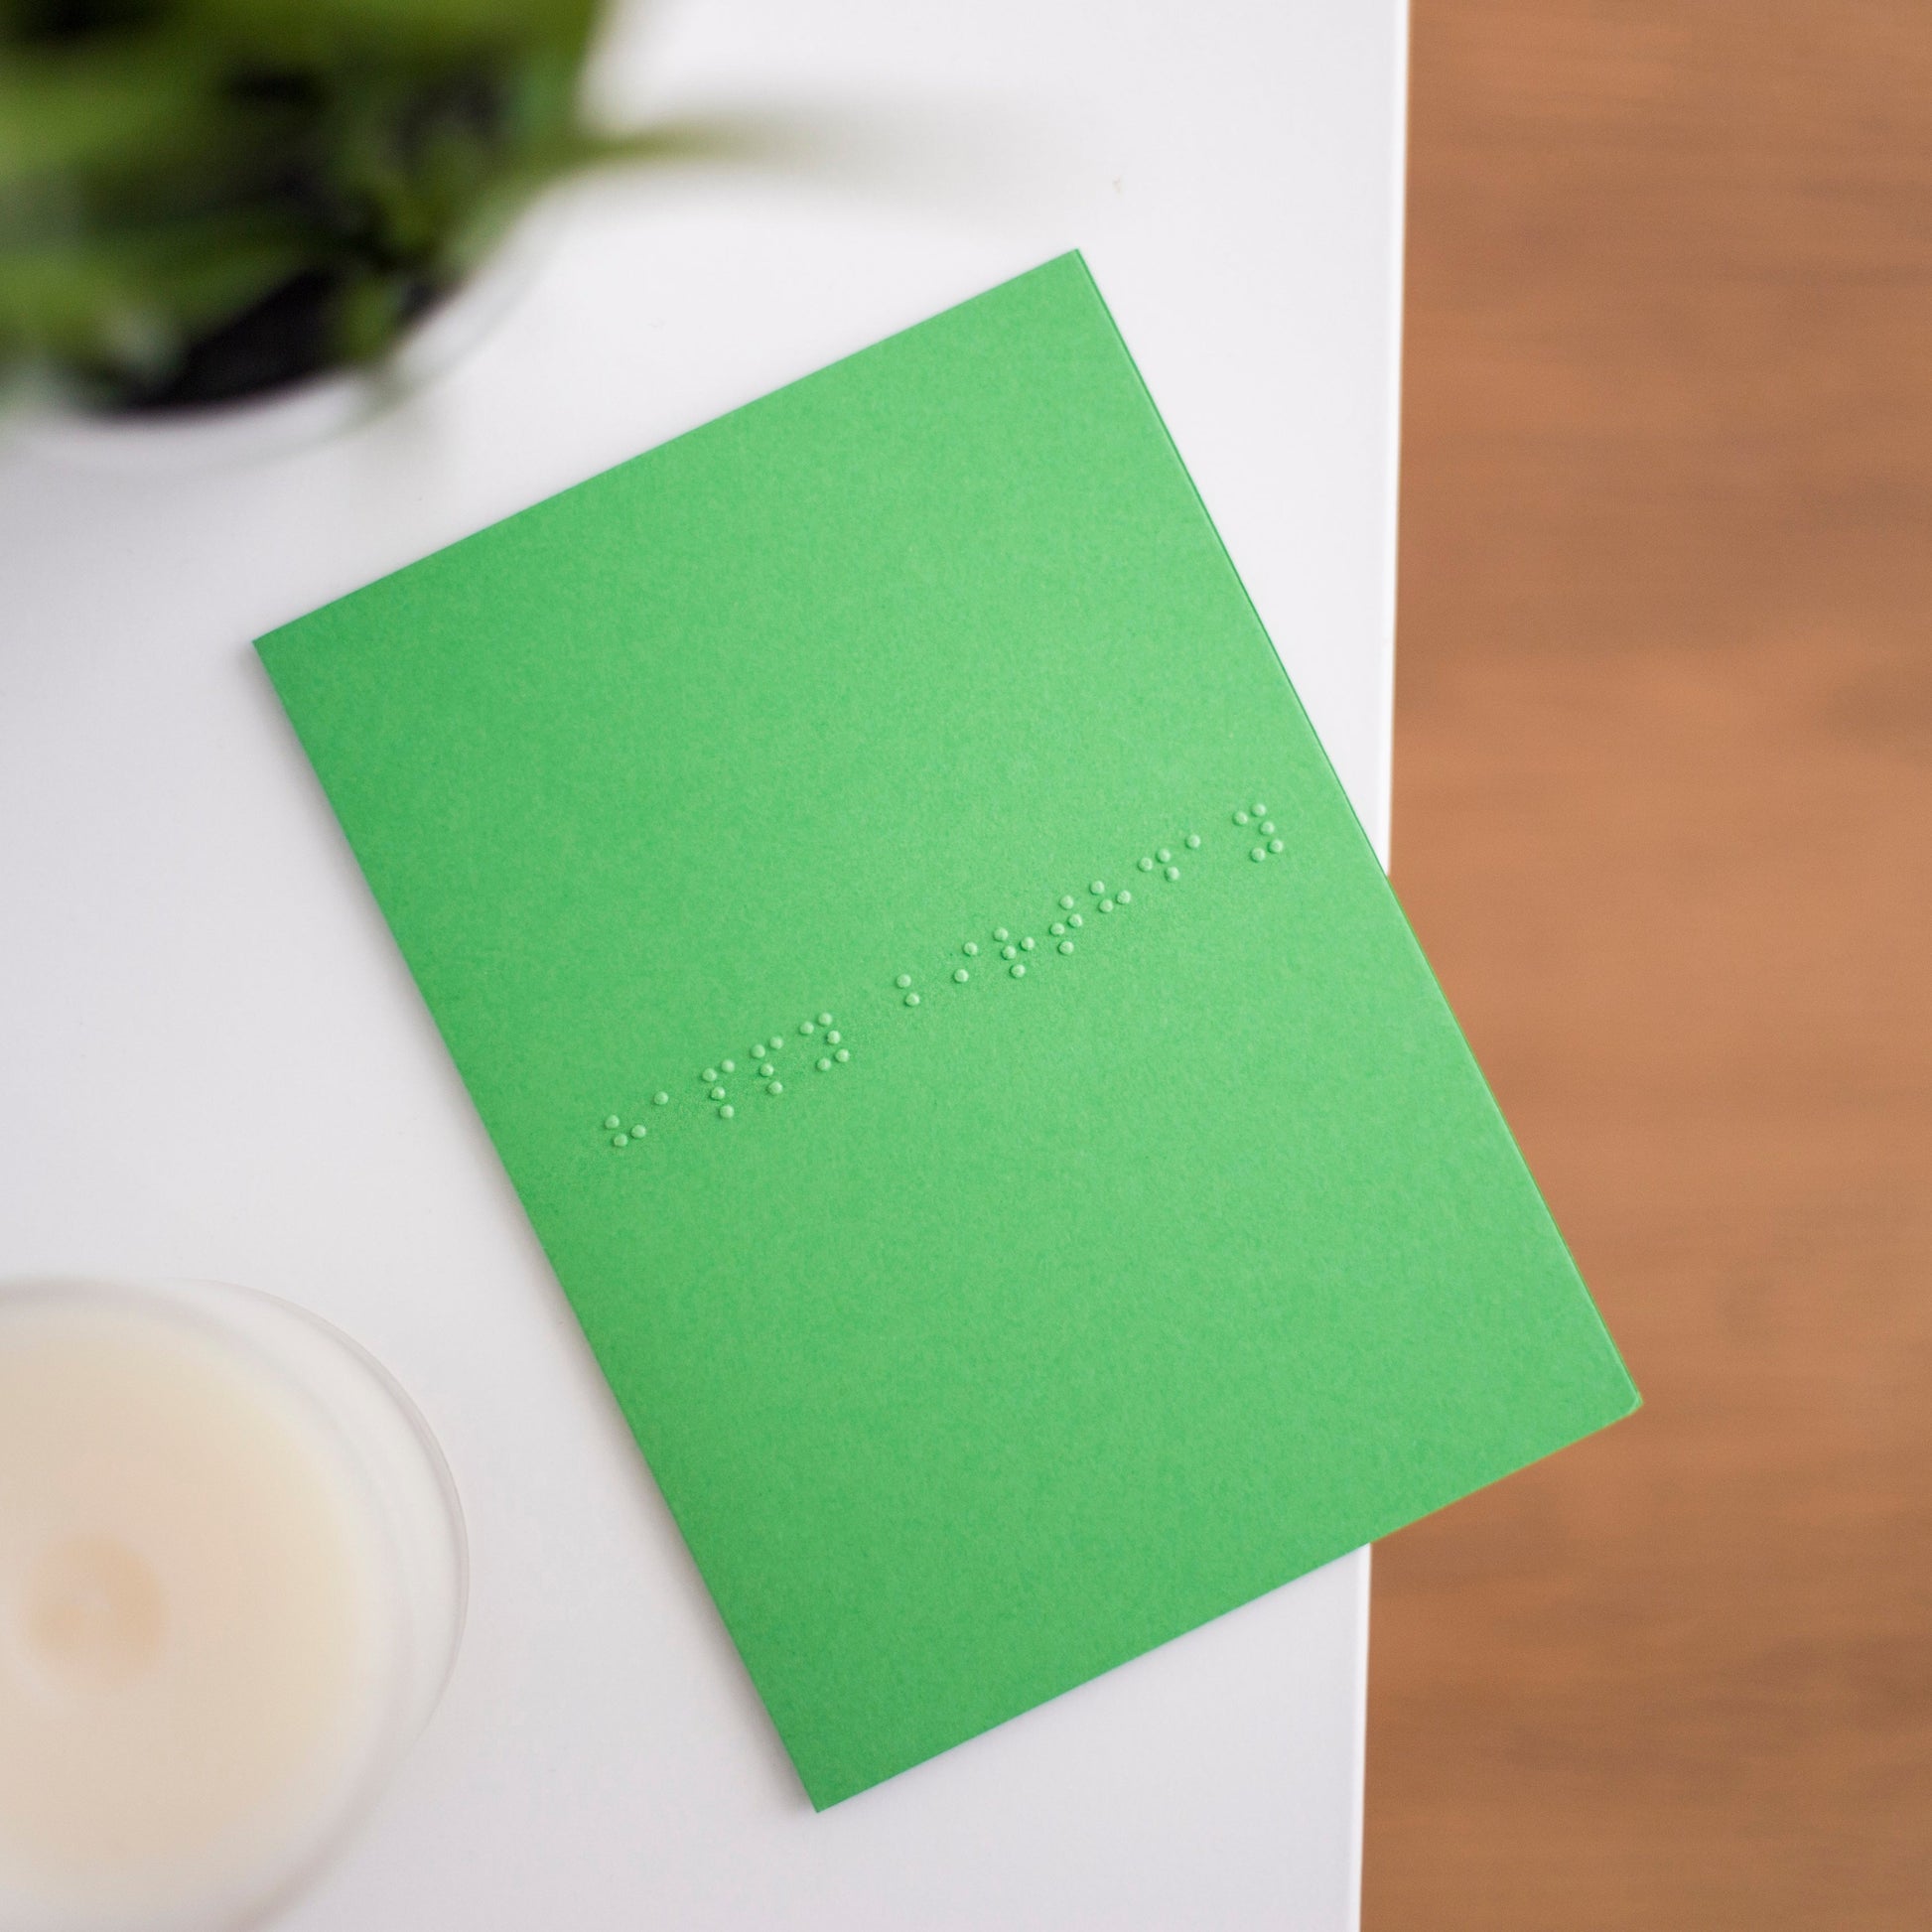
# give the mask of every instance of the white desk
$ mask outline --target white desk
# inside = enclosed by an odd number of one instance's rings
[[[421,1401],[455,1465],[474,1543],[472,1621],[450,1695],[400,1780],[348,1856],[284,1922],[305,1932],[998,1929],[1343,1928],[1355,1922],[1367,1560],[1350,1558],[821,1817],[808,1811],[247,645],[256,632],[1064,248],[1083,247],[1370,832],[1387,836],[1405,20],[1400,0],[682,0],[626,24],[608,49],[606,97],[659,114],[782,109],[804,154],[787,174],[718,165],[607,180],[573,192],[490,332],[429,389],[344,438],[237,461],[229,434],[167,435],[124,460],[72,443],[0,451],[0,1268],[215,1275],[261,1286],[329,1314],[378,1353]]]

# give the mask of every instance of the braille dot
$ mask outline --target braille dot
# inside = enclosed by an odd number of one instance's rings
[[[817,1069],[821,1071],[826,1071],[831,1069],[833,1062],[830,1057],[820,1057],[816,1063]]]
[[[980,949],[976,941],[967,941],[962,949],[967,957],[976,957]]]
[[[842,1034],[835,1030],[827,1033],[825,1036],[828,1043],[838,1045],[842,1039]]]
[[[719,1114],[721,1118],[729,1120],[735,1117],[735,1108],[728,1104],[720,1107]]]
[[[849,1062],[852,1057],[850,1049],[841,1047],[834,1056],[837,1061],[843,1064]]]
[[[901,973],[897,977],[896,985],[902,990],[910,987],[912,983],[910,974]]]
[[[1096,880],[1091,882],[1088,890],[1092,896],[1098,897],[1105,894],[1106,889],[1103,881]]]
[[[1256,862],[1264,862],[1268,855],[1265,847],[1259,845],[1251,850],[1251,859]]]
[[[1082,927],[1084,922],[1082,915],[1075,913],[1070,915],[1067,924],[1071,927],[1077,928]]]
[[[803,1035],[812,1035],[815,1031],[814,1022],[807,1020],[800,1023],[798,1031]]]
[[[829,1013],[821,1013],[818,1017],[817,1024],[821,1027],[831,1027],[834,1017]]]
[[[1011,976],[1017,979],[1026,976],[1027,968],[1024,962],[1018,962],[1011,967]]]
[[[1031,936],[1025,936],[1020,943],[1023,950],[1030,951],[1035,949],[1035,939]]]
[[[620,1116],[612,1115],[606,1118],[604,1125],[607,1130],[616,1130],[621,1125]]]
[[[1011,936],[1009,930],[1003,926],[995,929],[993,935],[995,941],[1005,943]]]
[[[1246,826],[1250,821],[1249,814],[1244,810],[1238,810],[1233,814],[1235,824]]]
[[[1151,857],[1145,855],[1138,863],[1139,869],[1145,872],[1153,872],[1156,861]]]
[[[783,1082],[774,1079],[769,1082],[767,1089],[768,1094],[775,1097],[781,1095],[784,1091]]]
[[[905,996],[904,1004],[908,1007],[917,1007],[920,1003],[920,996],[914,991]]]
[[[1105,898],[1100,901],[1099,909],[1104,913],[1111,913],[1115,908],[1115,901],[1111,898]]]
[[[955,970],[953,976],[955,983],[963,984],[969,982],[970,976],[968,969],[962,967]]]
[[[726,1096],[726,1089],[721,1086],[714,1086],[711,1091],[711,1097],[717,1101],[722,1101]]]
[[[1278,837],[1269,841],[1269,850],[1277,855],[1285,850],[1284,842]]]
[[[1177,881],[1181,874],[1176,866],[1169,865],[1165,870],[1165,876],[1170,881]]]
[[[1076,903],[1074,897],[1070,895],[1062,895],[1058,902],[1062,909],[1070,910]]]
[[[759,1076],[768,1079],[775,1073],[775,1067],[770,1061],[764,1061],[759,1068]]]
[[[670,1099],[669,1092],[660,1090],[654,1096],[654,1104],[660,1106],[668,1104]]]
[[[1273,820],[1262,822],[1261,830],[1264,835],[1271,836],[1275,835],[1277,828]]]
[[[1050,933],[1055,937],[1063,936],[1067,929],[1063,921],[1054,921],[1049,928]]]
[[[622,1148],[628,1145],[628,1136],[621,1132],[614,1136],[613,1145],[618,1148]]]
[[[1059,942],[1058,951],[1063,955],[1071,954],[1074,950],[1074,944],[1072,940],[1066,939]]]
[[[647,1133],[647,1127],[641,1124],[636,1124],[630,1128],[629,1133],[631,1139],[640,1139],[645,1137]]]
[[[1003,959],[1011,961],[1018,957],[1018,948],[1009,943],[1001,949]]]
[[[706,1069],[702,1077],[706,1084],[715,1083],[718,1077],[718,1069],[714,1067]]]
[[[784,1035],[772,1035],[769,1040],[769,1049],[773,1051],[781,1050],[785,1043]]]
[[[1196,850],[1200,848],[1202,842],[1199,834],[1189,833],[1184,842],[1189,849]]]
[[[1252,811],[1256,819],[1266,818],[1268,809],[1263,803],[1256,803]]]
[[[735,1073],[736,1069],[736,1064],[734,1060],[727,1059],[721,1062],[723,1072],[727,1074]]]
[[[765,1050],[764,1042],[760,1040],[755,1042],[752,1048],[748,1049],[748,1060],[755,1061],[762,1057]]]
[[[1117,902],[1122,905],[1131,904],[1133,896],[1130,890],[1123,889],[1117,896]]]
[[[1171,849],[1163,847],[1159,850],[1158,855],[1159,861],[1164,865],[1172,862],[1173,855]]]

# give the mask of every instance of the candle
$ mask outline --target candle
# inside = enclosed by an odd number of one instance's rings
[[[0,1925],[12,1932],[83,1932],[239,1924],[313,1865],[366,1799],[441,1686],[461,1606],[461,1538],[434,1447],[379,1372],[332,1331],[265,1298],[216,1289],[145,1294],[89,1287],[0,1289]]]

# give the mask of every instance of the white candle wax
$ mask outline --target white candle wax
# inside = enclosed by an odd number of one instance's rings
[[[410,1630],[381,1494],[339,1423],[297,1382],[223,1328],[163,1302],[84,1293],[0,1297],[0,1925],[12,1932],[73,1932],[238,1924],[312,1861],[353,1809],[394,1739]]]

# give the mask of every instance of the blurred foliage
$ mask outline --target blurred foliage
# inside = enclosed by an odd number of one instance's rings
[[[0,0],[0,372],[51,371],[97,408],[175,408],[256,393],[337,365],[372,360],[461,280],[518,207],[559,175],[616,151],[580,127],[577,86],[599,0]]]

